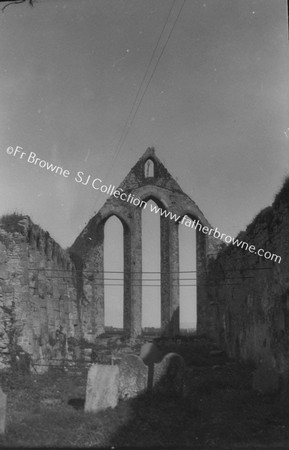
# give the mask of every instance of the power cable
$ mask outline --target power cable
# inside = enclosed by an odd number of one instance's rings
[[[123,129],[120,138],[119,143],[116,147],[116,153],[113,157],[110,170],[111,170],[115,160],[116,159],[119,146],[122,141],[126,128],[131,126],[130,119],[130,117],[133,112],[135,106],[137,102],[138,97],[141,91],[144,84],[146,78],[149,72],[150,67],[162,37],[165,29],[167,25],[172,11],[177,0],[174,0],[167,17],[166,20],[159,37],[152,54],[146,70],[141,82],[134,101]],[[110,173],[108,171],[107,175]]]
[[[112,165],[113,165],[124,143],[131,126],[138,111],[142,101],[147,91],[151,81],[155,73],[160,60],[167,46],[168,42],[170,38],[184,6],[186,0],[183,0],[182,6],[181,7],[175,20],[163,47],[163,48],[158,58],[155,66],[146,86],[146,87],[138,103],[137,107],[129,124],[123,138],[120,142],[119,147],[112,162]]]
[[[162,49],[160,54],[156,62],[155,66],[151,75],[141,96],[138,102],[138,97],[145,83],[145,80],[150,70],[150,67],[168,22],[177,0],[174,0],[159,37],[142,80],[131,109],[128,116],[121,134],[119,142],[116,147],[110,166],[105,175],[104,179],[106,179],[110,173],[114,166],[114,164],[122,148],[128,134],[131,126],[133,122],[152,79],[170,38],[178,20],[182,10],[186,1],[184,0],[167,38]],[[100,192],[99,192],[95,203],[93,208],[94,210],[99,199]],[[133,112],[136,105],[134,113]]]
[[[198,272],[193,270],[191,271],[133,271],[128,273],[133,274],[138,273],[143,274],[161,274],[182,273],[194,273]],[[77,270],[74,272],[89,273],[96,273],[100,274],[105,273],[127,273],[123,271],[105,271],[85,270]],[[71,272],[71,270],[67,269],[63,269],[43,268],[36,268],[28,267],[28,270],[42,271],[46,270],[51,271]]]
[[[153,52],[151,56],[144,75],[142,79],[140,84],[132,106],[129,113],[128,117],[122,130],[120,138],[117,145],[115,147],[116,149],[111,161],[110,166],[107,170],[105,174],[104,179],[106,179],[110,173],[112,169],[115,160],[115,156],[118,151],[120,141],[121,142],[126,129],[129,125],[128,125],[130,121],[130,117],[133,111],[137,101],[139,95],[143,87],[145,80],[150,69],[151,64],[155,55],[160,42],[172,11],[177,0],[174,0],[172,5],[167,16],[157,42],[154,48]],[[95,208],[100,196],[100,192],[99,191],[93,208],[94,210]]]
[[[101,274],[104,273],[116,273],[125,274],[125,271],[108,271],[86,270],[76,270],[66,269],[44,268],[38,268],[28,267],[28,270],[41,272],[42,271],[60,272],[79,273]],[[194,270],[188,271],[132,271],[127,274],[137,274],[135,273],[144,274],[167,274],[180,273],[178,274],[187,273],[197,273],[201,275],[207,274],[206,275],[210,276],[210,274],[203,270],[198,271]],[[232,269],[228,269],[223,273],[232,272],[252,271],[265,270],[272,270],[272,267],[258,267],[254,268],[248,268]],[[240,278],[248,278],[245,276],[240,276]]]

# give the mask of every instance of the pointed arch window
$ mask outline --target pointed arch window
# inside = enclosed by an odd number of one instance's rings
[[[155,164],[153,160],[149,158],[145,163],[144,168],[144,176],[145,178],[154,177],[155,175]]]

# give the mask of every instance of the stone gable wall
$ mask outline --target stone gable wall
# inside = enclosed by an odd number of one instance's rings
[[[142,269],[142,208],[120,199],[118,195],[109,198],[95,216],[91,219],[70,248],[70,254],[77,267],[79,275],[77,285],[78,297],[81,308],[81,319],[83,335],[86,340],[93,340],[104,331],[104,228],[107,219],[113,215],[117,216],[122,223],[124,232],[124,330],[127,335],[135,337],[140,335],[142,331],[141,321],[142,313],[142,288],[139,279]],[[204,226],[212,228],[195,202],[186,195],[161,162],[156,156],[154,149],[149,148],[130,171],[119,187],[127,195],[128,193],[145,202],[152,200],[162,209],[181,217],[185,215],[198,220]],[[184,226],[165,216],[160,216],[161,252],[161,335],[179,335],[179,246],[178,227]],[[198,283],[197,299],[198,309],[198,329],[202,331],[207,328],[207,309],[206,294],[204,287],[207,266],[208,254],[217,253],[219,247],[214,237],[197,230],[196,237],[197,277]],[[153,177],[145,178],[145,166],[147,159],[153,160],[155,173]]]

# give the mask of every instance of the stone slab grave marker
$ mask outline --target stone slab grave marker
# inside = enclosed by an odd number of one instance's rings
[[[163,393],[169,394],[175,394],[182,395],[184,386],[184,382],[185,364],[183,358],[179,354],[175,353],[169,353],[164,356],[161,362],[155,364],[154,366],[153,389]]]
[[[7,396],[2,390],[0,386],[0,434],[4,434],[5,433],[6,419],[6,410],[7,400]]]
[[[126,399],[135,397],[147,389],[148,377],[148,368],[140,357],[136,355],[126,355],[122,357],[119,366],[120,375],[119,382],[119,399]]]
[[[85,412],[97,412],[110,407],[113,408],[117,405],[118,401],[119,372],[119,366],[94,364],[90,368],[88,372],[86,392],[85,406],[84,408]]]

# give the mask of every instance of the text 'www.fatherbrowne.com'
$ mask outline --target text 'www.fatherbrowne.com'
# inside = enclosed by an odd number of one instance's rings
[[[192,220],[187,216],[178,216],[169,211],[161,208],[156,205],[150,204],[150,211],[163,217],[168,218],[178,223],[212,236],[225,242],[247,250],[251,253],[264,257],[265,259],[280,263],[282,257],[263,249],[258,249],[253,245],[238,239],[224,233],[220,233],[218,228],[210,228],[201,224],[198,219]],[[117,188],[113,185],[109,185],[103,184],[101,178],[93,178],[90,174],[86,176],[83,171],[78,171],[73,180],[82,185],[90,187],[97,191],[100,190],[102,193],[144,209],[147,207],[147,202],[137,197],[131,193],[127,193],[120,187]],[[27,154],[20,145],[15,147],[9,146],[6,151],[8,155],[26,160],[29,163],[68,179],[71,174],[69,170],[46,161],[38,157],[34,151]]]
[[[150,210],[155,213],[172,220],[193,229],[198,230],[204,233],[204,234],[211,235],[215,238],[220,239],[224,241],[229,244],[231,243],[237,247],[248,250],[249,252],[265,258],[272,261],[280,263],[281,261],[281,256],[275,254],[270,252],[263,249],[256,249],[255,245],[251,244],[233,237],[224,233],[220,233],[217,227],[215,228],[211,228],[202,225],[198,219],[192,220],[186,215],[182,216],[178,216],[169,211],[164,210],[156,205],[150,204]]]

